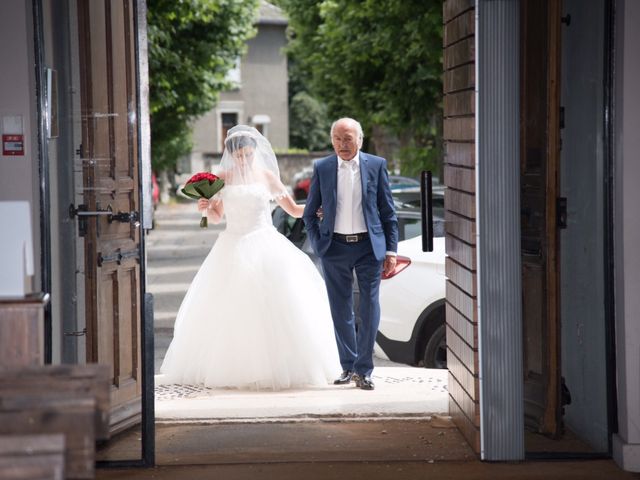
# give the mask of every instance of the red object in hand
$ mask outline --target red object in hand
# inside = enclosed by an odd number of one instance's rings
[[[396,264],[393,270],[388,274],[382,273],[382,280],[390,279],[404,270],[411,264],[411,258],[399,255],[396,258]]]
[[[185,184],[181,191],[187,196],[194,199],[201,199],[199,198],[211,199],[224,185],[224,181],[214,174],[206,172],[199,172],[201,173],[194,174]],[[207,228],[208,224],[207,219],[207,213],[206,210],[202,212],[202,218],[200,224],[201,228]]]
[[[211,182],[213,182],[219,179],[219,177],[214,174],[206,172],[201,172],[196,174],[195,174],[185,183],[188,184],[195,183],[203,180],[207,180]]]

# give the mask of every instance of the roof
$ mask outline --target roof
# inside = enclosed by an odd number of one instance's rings
[[[289,23],[283,11],[278,7],[264,0],[260,0],[259,9],[259,17],[256,24],[286,25]]]

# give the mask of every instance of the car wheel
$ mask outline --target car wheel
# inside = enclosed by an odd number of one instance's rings
[[[436,328],[426,341],[426,344],[423,359],[424,368],[434,368],[443,369],[447,368],[446,332],[446,325],[443,323]]]

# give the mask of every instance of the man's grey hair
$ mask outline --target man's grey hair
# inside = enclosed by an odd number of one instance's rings
[[[343,117],[336,120],[332,123],[330,131],[330,136],[332,140],[335,127],[336,126],[338,122],[346,120],[355,123],[358,137],[358,138],[361,142],[364,138],[363,131],[361,124],[356,120],[352,118],[348,117]]]

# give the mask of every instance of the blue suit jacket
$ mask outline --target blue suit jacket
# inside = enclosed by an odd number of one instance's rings
[[[375,257],[380,261],[384,259],[386,251],[397,251],[398,231],[398,224],[390,189],[385,159],[380,157],[360,152],[360,169],[362,185],[362,201],[364,217]],[[331,243],[335,223],[337,200],[337,181],[338,159],[336,154],[315,161],[312,179],[303,217],[311,243],[317,255],[322,258]],[[321,205],[324,213],[322,221],[317,217],[316,212]]]

